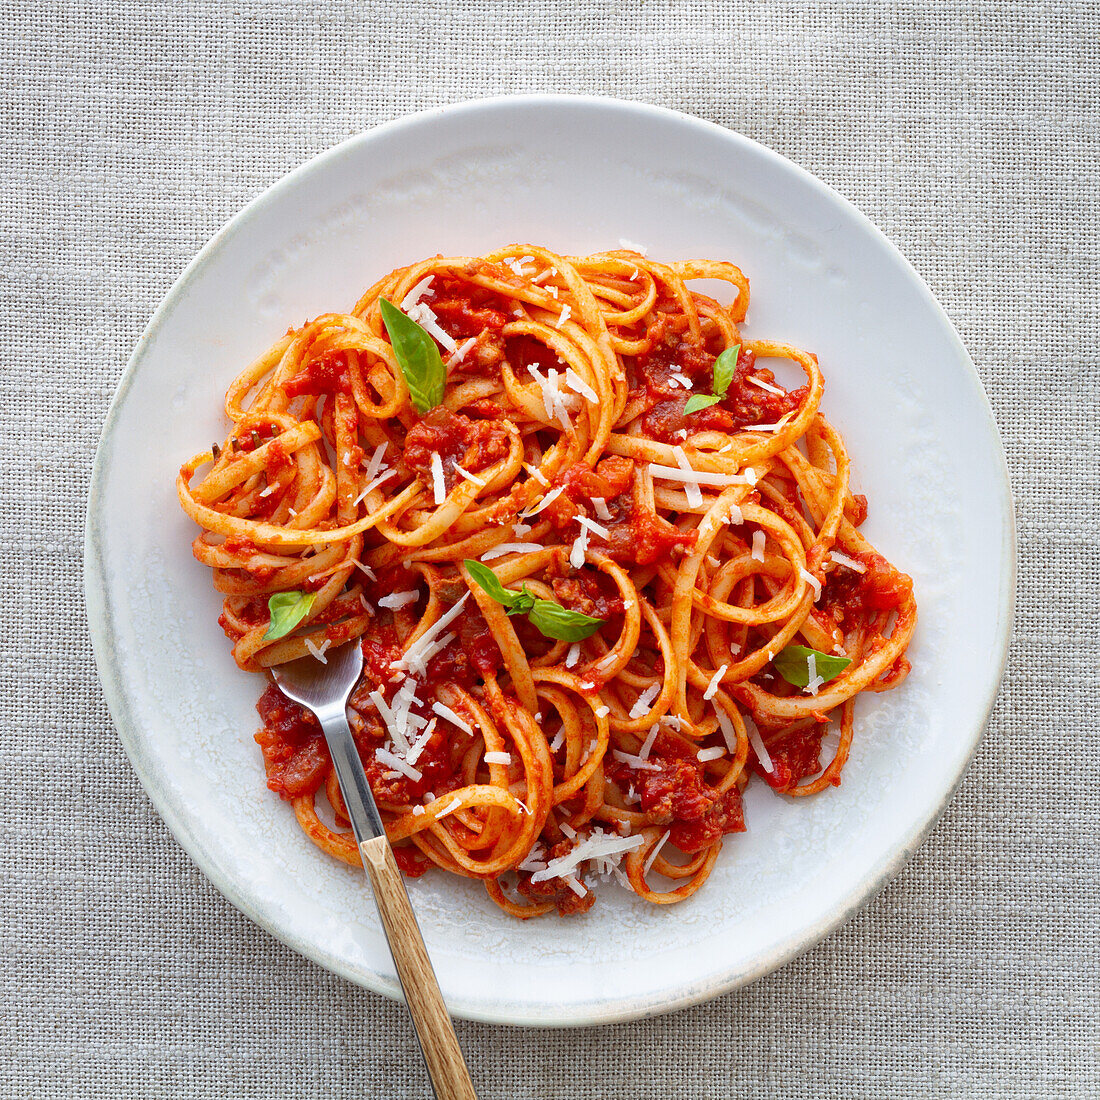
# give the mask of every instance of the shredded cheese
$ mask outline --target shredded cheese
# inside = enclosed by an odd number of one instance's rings
[[[532,478],[545,487],[548,487],[550,483],[537,467],[525,462],[522,467],[532,476]]]
[[[666,830],[660,839],[654,847],[647,858],[643,867],[643,878],[648,874],[663,847],[670,837],[670,830]]]
[[[691,479],[685,478],[685,491],[689,506],[695,508],[702,505],[703,499],[700,487],[700,483],[696,476],[696,471],[692,468],[682,447],[676,445],[673,449],[679,468],[685,475],[689,475]]]
[[[704,700],[708,701],[712,699],[716,693],[729,666],[726,664],[721,665],[711,679],[703,695]]]
[[[645,838],[641,835],[621,837],[605,833],[602,828],[597,827],[590,835],[575,845],[567,854],[550,860],[545,868],[532,874],[532,882],[544,881],[557,877],[565,877],[572,874],[583,862],[594,859],[615,856],[619,857],[643,844]]]
[[[543,544],[531,542],[509,542],[500,544],[482,553],[480,560],[487,561],[507,554],[535,552],[545,549]]]
[[[316,660],[323,664],[327,664],[326,652],[331,645],[331,640],[327,639],[323,641],[320,647],[316,646],[312,639],[305,638],[305,646]]]
[[[866,567],[863,563],[835,549],[830,552],[830,558],[839,564],[849,569],[858,573],[866,573]]]
[[[400,304],[400,308],[403,312],[407,312],[420,301],[429,290],[434,277],[435,276],[429,275],[415,284],[404,298]]]
[[[521,518],[529,518],[540,513],[554,501],[564,490],[564,486],[557,486],[546,493],[538,505],[521,513]]]
[[[599,399],[597,392],[575,372],[574,368],[568,367],[565,373],[565,380],[572,389],[579,393],[592,403],[597,403]]]
[[[651,708],[654,701],[660,692],[662,683],[658,682],[653,684],[643,692],[639,696],[629,711],[629,718],[636,719],[641,717],[648,713]]]
[[[770,393],[781,396],[785,396],[785,391],[778,387],[772,385],[750,375],[746,379],[746,381]]]
[[[379,748],[374,751],[377,762],[388,766],[403,775],[415,781],[420,781],[423,777],[423,773],[408,763],[398,755],[383,748]]]
[[[581,651],[581,647],[579,643],[573,643],[569,648],[565,660],[565,664],[567,668],[572,668],[578,663]]]
[[[659,765],[654,764],[635,755],[629,754],[619,750],[612,750],[612,756],[616,759],[636,769],[641,770],[660,771]]]
[[[499,751],[491,751],[485,753],[483,758],[485,762],[491,764],[510,765],[512,761],[511,753]]]
[[[578,523],[583,527],[605,540],[609,540],[609,530],[601,525],[583,516],[577,516]]]
[[[704,763],[716,760],[726,755],[726,749],[721,746],[714,746],[699,750],[696,755],[699,762]]]
[[[686,470],[661,464],[650,463],[648,468],[651,476],[658,479],[694,483],[697,487],[701,485],[725,487],[747,483],[747,479],[744,475],[716,473],[705,471]]]
[[[463,362],[469,352],[477,343],[477,337],[470,337],[460,345],[457,348],[449,357],[446,362],[447,367],[458,365]]]
[[[765,560],[764,551],[766,537],[764,531],[758,530],[753,533],[752,542],[751,558],[762,562]]]
[[[469,735],[473,735],[473,727],[457,714],[454,710],[439,702],[434,702],[431,709],[438,715],[451,723]]]
[[[446,492],[444,474],[440,453],[434,452],[431,458],[431,471],[433,483],[434,504],[441,505],[446,501]]]
[[[378,601],[379,606],[387,609],[394,610],[416,601],[420,596],[419,590],[408,590],[389,595],[381,598]]]
[[[412,669],[421,673],[425,671],[427,662],[447,641],[442,641],[434,648],[436,641],[446,630],[452,621],[457,618],[469,596],[468,591],[456,604],[411,644],[399,660],[391,663],[390,667],[398,669]]]
[[[484,479],[466,470],[456,462],[453,467],[457,473],[466,480],[471,482],[481,487],[485,487],[487,483]]]
[[[587,528],[582,525],[580,532],[573,544],[570,552],[569,559],[571,566],[575,569],[579,569],[584,565],[589,533]]]
[[[606,499],[602,497],[592,497],[591,499],[595,509],[598,518],[605,521],[610,521],[613,517],[606,503]]]

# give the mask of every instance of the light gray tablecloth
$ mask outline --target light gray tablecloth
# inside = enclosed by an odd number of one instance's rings
[[[4,595],[0,827],[3,921],[0,1095],[18,1097],[414,1097],[426,1091],[402,1008],[349,985],[294,955],[233,910],[196,871],[151,808],[119,745],[97,684],[79,592],[86,483],[106,407],[139,330],[189,258],[248,199],[308,156],[361,129],[423,107],[481,95],[542,90],[605,93],[678,108],[744,132],[784,153],[849,196],[895,241],[933,287],[975,358],[1004,436],[1016,492],[1021,550],[1017,627],[1006,681],[987,736],[957,797],[910,867],[848,926],[783,971],[707,1006],[634,1025],[551,1034],[463,1024],[458,1028],[485,1097],[1081,1097],[1098,1095],[1098,626],[1098,117],[1100,17],[1088,3],[837,5],[629,0],[415,3],[102,0],[98,5],[3,0],[0,51],[4,87],[0,243],[3,347],[0,587]]]

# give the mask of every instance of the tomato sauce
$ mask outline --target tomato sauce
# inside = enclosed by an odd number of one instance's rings
[[[508,434],[505,429],[489,421],[473,420],[462,414],[456,414],[439,405],[426,413],[407,433],[402,459],[407,467],[431,481],[432,454],[440,454],[446,488],[449,493],[459,476],[453,468],[458,462],[469,474],[490,467],[506,456],[509,450]]]
[[[829,615],[843,629],[848,629],[866,621],[870,613],[896,611],[912,597],[912,578],[895,568],[879,554],[873,551],[851,555],[867,568],[863,573],[839,565],[827,574],[819,607],[822,613]]]
[[[745,831],[742,799],[736,786],[720,795],[706,784],[701,767],[689,754],[688,748],[672,738],[660,735],[649,757],[649,762],[658,766],[656,770],[636,769],[621,761],[607,766],[607,774],[623,791],[632,786],[640,799],[640,810],[660,816],[669,822],[670,842],[688,855],[699,851],[726,833]]]
[[[270,684],[256,705],[264,727],[254,736],[263,753],[269,788],[287,800],[315,792],[322,784],[332,761],[319,724],[310,712],[285,697],[275,684]]]
[[[741,347],[733,378],[725,396],[717,403],[687,415],[684,411],[690,396],[672,376],[679,373],[693,380],[695,393],[709,394],[713,391],[714,356],[699,342],[674,330],[663,320],[652,325],[646,336],[651,346],[633,362],[631,397],[644,395],[650,403],[642,424],[650,438],[672,443],[684,430],[690,433],[708,430],[730,432],[764,423],[774,423],[787,413],[796,410],[806,398],[809,388],[804,386],[788,393],[774,394],[748,382],[750,376],[773,385],[774,377],[770,371],[756,369],[754,351]]]
[[[772,765],[772,772],[765,770],[757,758],[754,751],[750,748],[749,763],[755,773],[763,778],[772,788],[781,793],[786,793],[805,779],[816,775],[821,771],[820,752],[825,727],[819,726],[796,730],[773,747],[769,746],[768,752]],[[840,779],[838,775],[833,781],[835,785],[839,785]]]
[[[324,394],[351,393],[351,384],[348,374],[347,354],[339,351],[330,351],[310,360],[304,369],[283,383],[282,387],[287,396],[292,398],[305,394],[319,396]]]
[[[644,566],[666,559],[676,546],[689,547],[694,545],[697,537],[695,531],[681,532],[677,527],[648,509],[636,505],[633,492],[634,461],[617,455],[601,459],[594,470],[580,463],[572,465],[555,479],[555,484],[562,486],[563,492],[544,512],[559,531],[573,524],[577,513],[593,518],[608,530],[607,540],[593,534],[590,540],[592,546],[605,551],[612,560],[620,564]],[[610,520],[596,517],[591,497],[602,497],[611,516]]]

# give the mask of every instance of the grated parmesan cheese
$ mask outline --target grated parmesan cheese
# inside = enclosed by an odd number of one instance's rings
[[[764,555],[764,550],[766,538],[764,531],[758,530],[753,533],[752,542],[751,558],[762,562],[765,560]]]
[[[821,597],[822,586],[815,576],[809,572],[804,568],[800,566],[798,571],[803,580],[813,588],[815,593],[815,601]]]
[[[486,487],[487,483],[484,479],[466,470],[456,462],[453,467],[458,474],[466,480],[471,482],[481,487]]]
[[[434,277],[435,276],[429,275],[415,284],[401,302],[399,308],[406,313],[419,302],[428,292]]]
[[[598,518],[605,521],[610,521],[613,517],[606,503],[606,499],[602,497],[592,497],[591,499],[595,509]]]
[[[564,490],[564,486],[558,486],[546,493],[538,505],[528,509],[521,513],[521,518],[529,518],[540,513],[554,501]]]
[[[433,484],[434,503],[440,505],[444,503],[447,497],[441,455],[436,451],[431,458],[431,469]]]
[[[522,467],[532,476],[532,478],[545,487],[549,487],[549,482],[537,467],[525,462]]]
[[[379,606],[387,609],[394,610],[416,601],[420,596],[419,590],[408,590],[389,595],[381,598],[378,601]]]
[[[513,542],[500,544],[482,553],[480,560],[486,561],[512,553],[521,553],[536,552],[545,549],[543,544],[531,542]]]
[[[477,343],[477,337],[470,337],[460,345],[457,348],[449,357],[446,362],[446,367],[455,366],[463,362],[469,352]]]
[[[609,540],[609,530],[601,525],[583,516],[577,516],[578,523],[585,528],[605,540]]]
[[[474,732],[472,727],[452,709],[441,703],[435,702],[432,706],[432,710],[439,716],[450,722],[458,728],[471,736]]]
[[[573,544],[570,552],[569,559],[571,566],[575,569],[579,569],[584,565],[586,552],[588,545],[588,538],[589,532],[582,524],[580,532]]]
[[[590,835],[575,845],[570,852],[563,856],[550,860],[545,868],[532,874],[532,882],[545,881],[552,878],[569,876],[585,861],[623,855],[642,845],[645,838],[640,835],[621,837],[605,833],[602,828],[597,827]]]
[[[325,654],[331,645],[331,640],[327,639],[323,641],[320,647],[316,646],[312,639],[307,638],[305,640],[305,646],[316,660],[323,664],[327,664],[327,659]]]
[[[661,850],[670,837],[670,830],[666,830],[647,858],[643,867],[643,878],[648,874]]]
[[[699,480],[695,477],[696,473],[691,466],[682,447],[676,445],[673,450],[679,469],[693,480],[686,478],[684,487],[689,507],[694,508],[701,506],[703,501]]]
[[[643,692],[639,696],[629,711],[629,718],[636,719],[645,715],[651,708],[654,701],[659,694],[661,689],[661,684],[658,682],[653,684]]]
[[[572,669],[579,661],[581,651],[581,647],[579,643],[573,643],[569,648],[565,660],[565,666]]]
[[[568,385],[575,391],[583,396],[589,401],[593,403],[597,403],[599,399],[597,392],[575,372],[574,368],[568,367],[565,373],[565,379]]]
[[[491,764],[510,765],[512,761],[511,753],[498,751],[491,751],[485,753],[483,758],[485,762]]]
[[[714,746],[699,750],[696,755],[699,762],[704,763],[716,760],[726,755],[726,749],[721,746]]]
[[[398,755],[383,748],[379,748],[374,751],[377,762],[388,766],[403,775],[415,781],[420,781],[423,777],[423,773],[408,763]]]
[[[612,750],[612,756],[616,759],[636,769],[641,770],[660,771],[659,765],[651,763],[637,756],[626,753],[620,750]]]
[[[778,387],[772,385],[750,375],[746,379],[746,381],[770,393],[781,396],[785,396],[785,391]]]
[[[835,549],[830,552],[830,558],[839,564],[849,569],[858,573],[866,573],[866,567],[863,563]]]
[[[654,463],[650,463],[648,468],[652,477],[663,480],[694,483],[697,487],[703,485],[720,487],[724,488],[733,485],[747,484],[747,479],[744,475],[717,473],[706,471],[685,470],[679,467],[673,467]]]
[[[729,666],[723,663],[715,673],[709,682],[708,686],[703,695],[704,700],[708,701],[712,699],[716,693]]]

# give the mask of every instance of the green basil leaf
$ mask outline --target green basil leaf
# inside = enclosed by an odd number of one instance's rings
[[[786,681],[794,686],[805,688],[809,681],[808,657],[814,656],[817,675],[825,682],[832,680],[847,668],[851,663],[851,658],[830,655],[801,645],[792,645],[784,648],[773,660],[773,665],[776,670]]]
[[[734,345],[721,353],[715,361],[713,371],[713,393],[719,397],[725,397],[735,373],[741,345]]]
[[[382,317],[396,358],[405,378],[412,402],[417,411],[422,414],[443,402],[446,379],[446,370],[434,339],[419,325],[383,297],[380,301]]]
[[[287,635],[299,625],[309,612],[316,598],[316,592],[291,591],[273,594],[268,601],[270,624],[263,638],[264,641],[276,640]]]
[[[567,609],[552,601],[541,599],[537,599],[529,613],[529,620],[545,637],[571,642],[579,641],[592,635],[602,624],[604,620]]]
[[[721,398],[713,395],[693,394],[688,400],[685,406],[684,413],[687,415],[716,404]]]
[[[464,564],[468,571],[481,588],[494,600],[508,608],[510,614],[513,610],[521,612],[528,610],[535,599],[526,593],[515,592],[505,588],[491,569],[477,560],[465,559]]]

